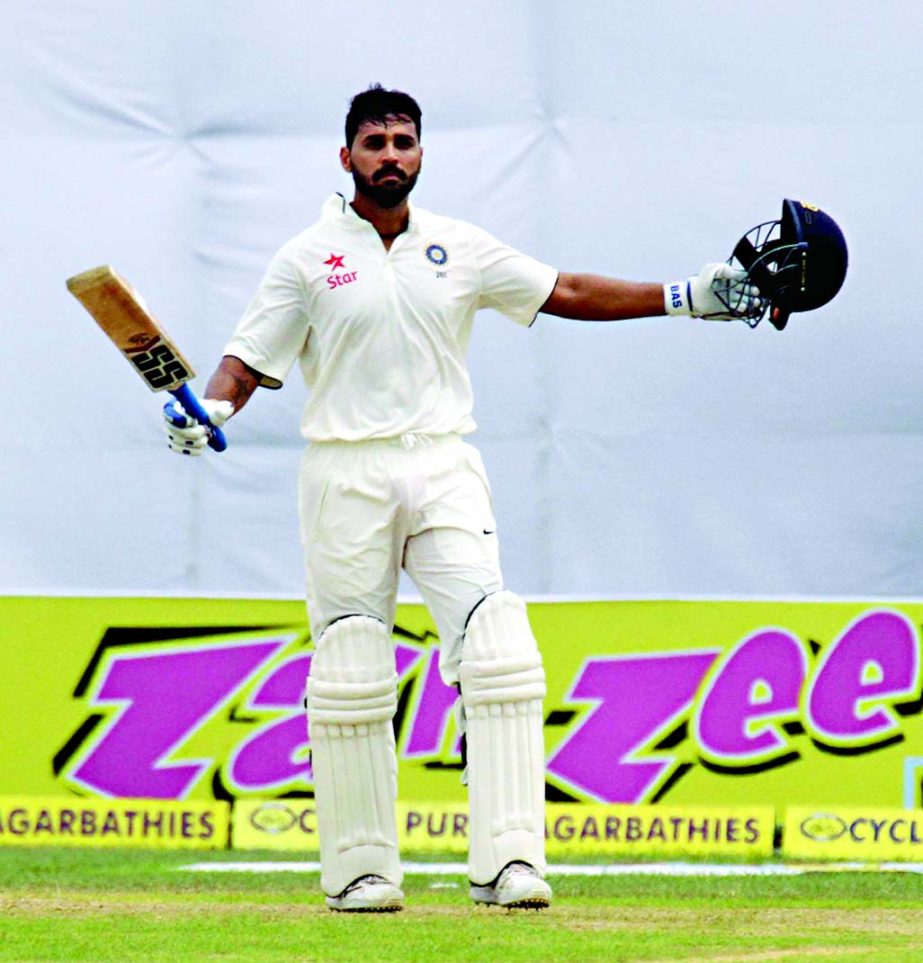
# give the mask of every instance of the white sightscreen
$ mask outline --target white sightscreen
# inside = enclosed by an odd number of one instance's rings
[[[170,455],[161,437],[159,396],[152,396],[64,289],[65,276],[110,261],[140,289],[206,379],[275,248],[313,220],[327,194],[351,187],[336,160],[348,98],[374,80],[412,92],[424,106],[425,167],[415,198],[418,205],[469,220],[559,268],[672,281],[728,256],[740,233],[777,215],[786,196],[814,201],[834,215],[850,241],[851,270],[840,297],[814,314],[795,316],[786,331],[675,318],[592,325],[543,317],[528,331],[487,312],[478,321],[470,355],[480,429],[475,437],[491,473],[508,586],[522,593],[618,596],[923,595],[923,328],[919,276],[923,127],[923,6],[895,0],[740,0],[387,2],[318,3],[305,0],[44,0],[9,11],[0,35],[2,364],[0,591],[300,594],[302,581],[294,502],[303,387],[295,370],[282,392],[261,391],[230,428],[230,450],[195,461]]]

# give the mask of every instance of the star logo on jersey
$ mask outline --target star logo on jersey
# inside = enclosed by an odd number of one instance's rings
[[[358,275],[358,271],[350,271],[346,270],[344,265],[345,255],[338,255],[331,252],[329,258],[321,263],[330,267],[330,273],[326,279],[327,286],[331,290],[355,282]],[[339,271],[343,271],[343,273],[336,273]]]

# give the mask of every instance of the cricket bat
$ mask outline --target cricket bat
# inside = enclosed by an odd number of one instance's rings
[[[80,302],[153,391],[167,390],[181,403],[185,411],[209,430],[208,445],[216,451],[224,451],[228,444],[222,431],[213,425],[187,382],[195,376],[192,367],[132,286],[109,265],[104,265],[70,277],[66,283],[69,290]]]

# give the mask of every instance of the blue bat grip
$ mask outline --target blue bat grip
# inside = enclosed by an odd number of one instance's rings
[[[199,401],[187,383],[183,383],[179,388],[170,390],[171,394],[180,402],[186,412],[200,423],[208,428],[209,434],[208,445],[217,452],[223,452],[227,447],[227,442],[224,434],[221,429],[213,425]]]

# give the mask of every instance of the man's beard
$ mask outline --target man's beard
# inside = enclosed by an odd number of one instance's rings
[[[419,171],[406,176],[400,171],[393,168],[388,168],[376,172],[371,179],[366,178],[354,168],[351,172],[357,192],[367,197],[380,207],[386,209],[391,209],[398,206],[409,194],[413,189],[419,175]],[[392,173],[403,179],[382,184],[374,182],[376,178],[380,178]]]

